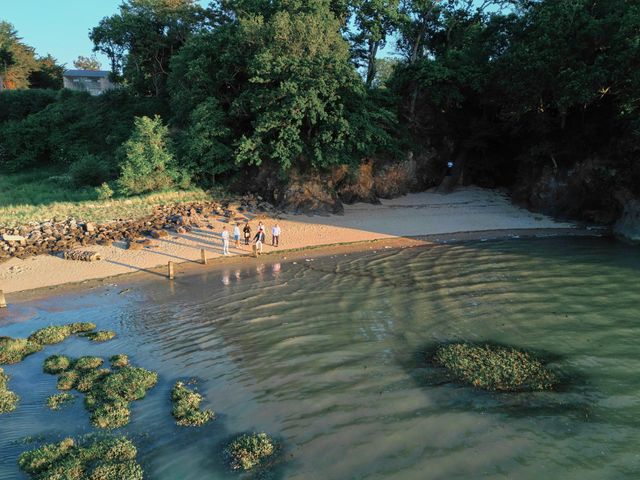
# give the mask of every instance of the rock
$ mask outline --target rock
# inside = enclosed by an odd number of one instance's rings
[[[166,237],[168,237],[169,233],[165,230],[152,230],[151,233],[150,233],[153,238],[158,239]]]
[[[22,244],[26,243],[26,238],[20,235],[15,235],[3,234],[2,236],[2,240],[6,242],[16,242]]]
[[[90,234],[94,233],[95,231],[95,225],[92,223],[86,223],[85,226],[85,231]]]
[[[187,233],[187,230],[183,227],[178,227],[174,230],[179,234],[183,234]]]
[[[127,249],[130,250],[141,250],[143,249],[143,245],[139,243],[134,241],[130,241],[128,244]]]
[[[613,229],[615,236],[623,240],[634,243],[640,243],[640,199],[633,197],[628,191],[616,193],[616,197],[623,206],[623,210],[622,214],[615,224]]]
[[[298,213],[343,213],[344,208],[336,193],[332,189],[319,175],[302,176],[294,172],[290,177],[290,181],[285,188],[279,203],[280,208]],[[261,201],[261,197],[257,198]]]

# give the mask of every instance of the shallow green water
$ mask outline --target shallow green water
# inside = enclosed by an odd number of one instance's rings
[[[132,403],[132,424],[120,430],[136,442],[148,478],[166,480],[240,478],[224,469],[219,460],[220,443],[235,433],[251,430],[265,431],[281,439],[286,446],[285,461],[273,478],[309,480],[354,479],[547,478],[607,479],[640,477],[640,249],[598,239],[548,239],[467,243],[420,249],[389,250],[296,263],[257,263],[257,268],[199,275],[170,282],[160,279],[145,284],[111,285],[84,292],[15,306],[0,314],[0,335],[23,336],[44,325],[89,320],[118,333],[117,339],[98,346],[75,337],[5,369],[13,377],[9,385],[23,398],[16,413],[0,416],[0,479],[23,478],[15,466],[18,453],[34,446],[19,443],[26,436],[42,435],[46,441],[93,431],[81,401],[57,413],[46,409],[45,398],[55,392],[55,377],[41,374],[42,362],[50,354],[62,352],[71,355],[128,353],[134,364],[159,371],[160,382],[143,401]],[[539,351],[568,382],[559,392],[509,395],[485,393],[448,383],[423,361],[423,352],[440,340],[494,341]],[[175,380],[196,377],[207,406],[217,411],[217,420],[200,430],[176,427],[170,415],[169,389]]]

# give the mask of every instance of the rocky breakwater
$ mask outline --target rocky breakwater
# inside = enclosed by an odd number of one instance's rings
[[[0,262],[16,257],[21,259],[42,254],[54,254],[92,245],[110,246],[117,241],[125,241],[130,248],[135,248],[144,237],[162,238],[168,235],[168,230],[178,233],[185,233],[195,228],[213,228],[211,221],[221,219],[225,221],[243,220],[259,213],[275,215],[275,209],[258,197],[245,196],[232,201],[216,202],[198,202],[166,205],[155,207],[151,215],[137,219],[117,220],[100,224],[68,218],[60,221],[47,221],[16,227],[0,227]]]

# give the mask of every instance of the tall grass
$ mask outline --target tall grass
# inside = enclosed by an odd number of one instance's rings
[[[169,191],[138,196],[100,200],[94,188],[88,187],[76,187],[68,176],[59,174],[51,170],[40,170],[8,175],[0,175],[0,226],[16,226],[28,223],[72,217],[86,221],[103,222],[119,219],[141,217],[151,213],[154,206],[171,203],[210,200],[212,196],[204,191],[196,188],[184,191]]]

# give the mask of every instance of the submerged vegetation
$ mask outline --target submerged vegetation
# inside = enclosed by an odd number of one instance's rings
[[[481,389],[493,391],[538,391],[551,389],[558,381],[555,375],[529,353],[509,347],[496,346],[487,344],[481,345],[473,345],[465,343],[453,343],[438,347],[433,357],[433,361],[444,368],[457,380]]]
[[[274,441],[265,433],[254,433],[250,434],[243,434],[237,437],[228,444],[224,451],[226,457],[232,470],[242,470],[247,471],[259,466],[276,452],[276,446]]]
[[[173,404],[172,413],[175,418],[178,425],[185,426],[202,426],[214,418],[214,412],[210,410],[200,410],[200,405],[203,399],[202,395],[190,389],[182,382],[177,382],[172,389],[171,393],[171,397]]]
[[[105,342],[112,339],[116,336],[115,332],[111,331],[96,331],[94,332],[90,332],[82,334],[83,337],[87,337],[90,340],[94,342]]]
[[[64,406],[74,401],[76,397],[72,394],[68,393],[62,393],[58,394],[55,394],[48,397],[47,402],[47,406],[52,410],[58,410]]]
[[[73,360],[63,356],[55,355],[45,360],[44,368],[45,372],[59,375],[57,385],[59,390],[69,390],[74,389],[85,394],[85,406],[91,413],[92,424],[97,427],[110,429],[118,428],[127,424],[130,416],[129,403],[144,398],[147,391],[157,383],[157,374],[142,368],[128,366],[126,355],[116,355],[110,358],[115,370],[100,369],[104,362],[101,358],[88,356]],[[117,368],[115,364],[123,365]]]
[[[18,395],[8,389],[8,384],[9,376],[5,374],[2,368],[0,368],[0,414],[7,413],[13,411],[16,407],[18,403],[19,399]]]
[[[80,442],[76,443],[72,438],[65,439],[58,443],[44,445],[39,448],[21,454],[18,461],[20,468],[34,479],[43,480],[141,480],[143,476],[143,470],[136,460],[137,450],[130,440],[122,437]]]

